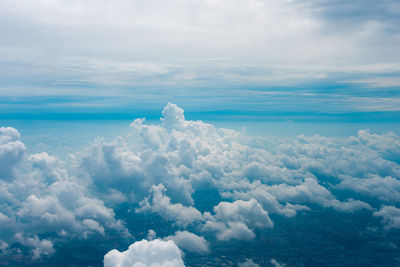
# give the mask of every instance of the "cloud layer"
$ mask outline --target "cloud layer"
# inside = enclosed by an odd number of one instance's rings
[[[198,111],[207,102],[207,108],[213,110],[225,109],[259,111],[289,111],[338,112],[399,111],[399,96],[395,89],[399,87],[399,3],[394,0],[362,1],[304,1],[252,0],[244,2],[237,0],[209,0],[191,1],[175,0],[166,2],[158,0],[121,2],[116,0],[80,1],[55,0],[50,2],[14,0],[5,0],[0,3],[0,69],[2,106],[10,112],[54,110],[64,112],[74,109],[89,112],[96,108],[103,111],[110,107],[117,109],[124,107],[126,113],[132,103],[142,109],[159,109],[167,100],[185,104]]]
[[[4,259],[11,260],[13,256],[23,253],[33,260],[46,260],[60,252],[61,247],[90,240],[103,240],[102,249],[106,266],[145,265],[168,263],[172,266],[183,266],[184,257],[201,257],[214,253],[210,246],[266,240],[266,235],[280,229],[282,223],[296,222],[298,217],[317,212],[333,213],[357,221],[358,216],[369,216],[370,225],[359,232],[383,231],[382,236],[399,229],[400,138],[392,133],[378,135],[362,129],[356,135],[344,138],[330,138],[316,135],[311,137],[299,136],[294,139],[272,139],[248,136],[229,129],[218,129],[204,122],[186,120],[182,109],[173,104],[169,104],[163,109],[161,123],[149,124],[142,118],[132,121],[130,134],[109,140],[98,138],[90,145],[62,160],[45,153],[27,154],[17,129],[0,127],[0,249]],[[244,266],[258,266],[252,261],[242,257],[234,263]],[[106,240],[119,240],[108,245]]]

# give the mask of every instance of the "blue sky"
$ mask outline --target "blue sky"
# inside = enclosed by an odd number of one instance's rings
[[[5,0],[0,3],[0,105],[4,118],[17,118],[29,113],[45,117],[54,114],[87,113],[124,115],[146,110],[149,115],[158,113],[168,102],[176,103],[184,107],[187,113],[230,111],[234,114],[242,112],[250,116],[286,114],[351,114],[356,117],[363,113],[384,114],[382,118],[399,120],[400,100],[400,4],[396,1],[245,1],[160,1],[156,0],[123,2],[107,0],[93,1],[37,1]]]

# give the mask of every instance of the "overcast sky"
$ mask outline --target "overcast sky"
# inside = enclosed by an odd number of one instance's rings
[[[188,111],[224,109],[228,110],[341,112],[400,111],[400,2],[393,0],[381,1],[359,0],[353,1],[335,0],[331,1],[263,0],[170,0],[125,1],[113,0],[50,0],[42,1],[2,0],[0,6],[0,108],[19,112],[34,109],[58,110],[85,109],[162,107],[169,101],[184,105]]]

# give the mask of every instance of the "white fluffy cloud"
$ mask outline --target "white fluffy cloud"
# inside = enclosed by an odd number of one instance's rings
[[[172,240],[166,241],[156,239],[151,241],[144,240],[136,242],[129,247],[128,250],[121,252],[115,249],[108,252],[104,257],[104,267],[157,267],[165,266],[166,267],[183,267],[185,266],[182,260],[180,250]]]
[[[337,188],[354,190],[356,192],[368,196],[373,196],[378,198],[382,201],[394,203],[400,202],[400,180],[390,176],[385,177],[375,176],[368,178],[360,178],[346,177],[338,186]]]
[[[113,210],[105,206],[103,201],[93,196],[84,183],[75,177],[70,175],[61,161],[45,152],[24,157],[25,146],[19,139],[19,134],[17,130],[12,128],[0,128],[0,172],[6,179],[0,180],[0,196],[1,202],[0,211],[1,239],[9,245],[20,245],[31,250],[33,259],[38,259],[42,256],[47,256],[54,253],[53,240],[58,235],[66,236],[67,240],[77,238],[87,238],[91,235],[104,235],[106,230],[118,232],[123,236],[129,235],[122,222],[117,220]],[[43,239],[43,235],[50,237]]]
[[[209,213],[204,214],[206,222],[203,228],[206,231],[217,231],[217,238],[221,240],[231,240],[229,239],[248,240],[252,239],[256,236],[251,229],[262,228],[268,228],[273,227],[273,223],[269,217],[268,212],[264,210],[256,200],[252,199],[248,201],[238,200],[232,203],[224,202],[219,203],[218,205],[214,207],[214,216]]]
[[[273,185],[265,188],[269,192],[273,195],[279,200],[282,200],[291,202],[304,204],[309,203],[314,203],[322,205],[324,207],[331,207],[337,210],[342,211],[353,211],[366,208],[367,209],[371,209],[370,205],[364,202],[352,199],[349,199],[343,202],[336,199],[329,190],[319,184],[316,179],[311,178],[307,178],[298,185],[292,186],[285,184]]]
[[[1,164],[0,171],[0,179],[9,180],[13,178],[13,171],[15,166],[22,158],[25,151],[25,147],[23,143],[19,140],[20,136],[19,132],[15,129],[10,127],[0,127],[0,166]]]
[[[151,187],[150,196],[140,203],[141,207],[135,211],[141,213],[142,212],[151,211],[157,213],[162,216],[168,219],[173,220],[182,225],[187,225],[196,221],[202,220],[202,214],[198,210],[193,207],[188,207],[184,206],[180,203],[172,204],[169,197],[164,194],[166,190],[164,186],[161,183],[160,185]]]
[[[178,231],[173,235],[169,236],[163,239],[169,240],[173,240],[177,246],[182,249],[186,251],[188,251],[200,254],[204,254],[209,252],[208,242],[202,237],[190,232],[186,231]]]
[[[27,155],[17,129],[0,127],[0,243],[3,250],[20,246],[30,249],[32,256],[36,258],[54,253],[57,242],[98,237],[106,238],[111,234],[123,237],[130,237],[128,230],[135,231],[135,219],[145,213],[156,214],[173,223],[171,229],[166,229],[161,238],[172,240],[184,251],[207,253],[210,245],[206,240],[213,233],[219,242],[255,239],[258,231],[273,227],[274,216],[285,216],[290,221],[300,212],[306,213],[312,209],[330,209],[336,212],[351,212],[355,214],[361,210],[372,212],[389,229],[399,228],[398,217],[400,168],[399,164],[400,138],[392,133],[378,135],[362,130],[355,136],[345,138],[311,137],[299,136],[295,139],[273,140],[250,137],[229,129],[218,129],[204,122],[186,120],[182,109],[173,104],[168,104],[162,112],[163,116],[159,124],[147,124],[143,118],[132,121],[130,134],[110,140],[98,138],[89,146],[61,160],[45,152]],[[206,200],[199,198],[198,192],[205,192]],[[129,211],[120,212],[121,207],[129,207]],[[213,193],[208,202],[208,191]]]
[[[331,138],[319,136],[308,137],[300,136],[293,140],[277,140],[273,141],[247,137],[237,132],[227,129],[216,129],[212,125],[198,121],[186,121],[182,109],[173,104],[168,104],[162,112],[161,124],[146,124],[144,119],[136,119],[131,125],[132,131],[130,135],[112,142],[98,139],[93,147],[77,157],[97,187],[107,186],[120,193],[135,192],[136,202],[142,199],[140,211],[151,211],[182,225],[201,220],[201,215],[193,205],[192,193],[199,189],[216,188],[224,199],[239,200],[256,200],[269,214],[279,214],[289,217],[295,216],[298,211],[308,211],[311,204],[344,212],[352,212],[362,209],[374,209],[369,203],[357,199],[357,194],[363,194],[392,203],[398,199],[395,191],[400,175],[400,168],[396,160],[400,154],[400,142],[398,137],[392,133],[380,135],[372,134],[366,130],[359,131],[357,136],[345,138]],[[252,231],[242,222],[230,223],[231,228],[240,230],[243,236],[252,236]],[[332,190],[341,190],[353,192],[346,198],[337,199]],[[147,197],[145,192],[151,192]]]

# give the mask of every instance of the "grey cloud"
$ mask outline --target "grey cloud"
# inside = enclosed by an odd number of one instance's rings
[[[247,260],[238,264],[238,267],[260,267],[260,265],[253,262],[253,260],[249,259],[245,259]]]
[[[394,206],[382,206],[380,210],[373,213],[373,215],[377,217],[381,217],[383,223],[387,229],[399,229],[400,227],[400,209]]]
[[[282,267],[286,266],[286,264],[278,262],[276,259],[271,259],[270,262],[274,267]]]
[[[390,23],[394,26],[400,23],[398,16],[400,13],[400,6],[397,1],[385,0],[369,0],[365,1],[359,0],[353,1],[335,0],[333,1],[320,1],[317,3],[312,3],[313,9],[316,13],[320,15],[322,19],[334,21],[337,23],[351,23],[353,27],[358,26],[358,24],[373,20]]]
[[[149,86],[157,92],[151,96],[165,102],[172,94],[164,92],[177,92],[176,85],[186,86],[184,95],[205,95],[194,88],[207,87],[207,96],[211,95],[210,84],[216,87],[235,85],[283,85],[325,81],[342,82],[352,76],[387,79],[387,74],[397,78],[398,72],[391,71],[391,64],[398,62],[398,44],[399,4],[395,1],[344,1],[340,0],[330,1],[221,1],[217,4],[212,1],[149,1],[145,3],[101,0],[96,2],[75,3],[58,0],[50,3],[15,1],[1,2],[0,15],[1,50],[0,75],[5,84],[2,89],[3,95],[33,95],[50,96],[55,92],[77,96],[99,95],[110,96],[123,95],[119,103],[126,103],[124,98],[148,100]],[[371,69],[380,64],[386,69],[383,74]],[[257,97],[251,97],[247,103],[254,103]],[[364,96],[363,90],[351,89]],[[125,90],[127,85],[136,89]],[[245,98],[235,92],[235,97]],[[72,36],[78,42],[70,42]],[[95,102],[100,105],[106,105],[101,101]],[[79,104],[88,105],[92,103],[86,102]],[[350,94],[344,94],[347,99]]]
[[[28,237],[24,238],[21,233],[17,233],[15,237],[18,240],[24,245],[32,248],[32,259],[36,260],[40,258],[42,256],[48,256],[54,253],[55,251],[53,247],[53,243],[51,241],[47,240],[40,240],[36,235],[32,237]]]
[[[9,245],[3,241],[0,241],[0,249],[4,255],[7,254],[9,247]]]

